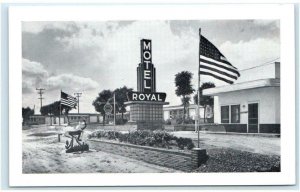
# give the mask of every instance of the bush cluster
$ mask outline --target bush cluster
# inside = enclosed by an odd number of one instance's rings
[[[194,120],[189,117],[184,120],[182,119],[184,118],[179,117],[181,118],[176,118],[176,124],[195,124],[195,120]]]
[[[133,131],[126,133],[124,133],[116,131],[111,131],[99,130],[89,135],[89,139],[94,137],[99,138],[105,138],[111,140],[119,140],[117,141],[138,145],[155,147],[164,148],[172,148],[172,146],[177,146],[179,150],[180,149],[182,150],[186,149],[190,150],[195,147],[193,143],[192,139],[188,138],[177,137],[167,132],[163,131],[155,131],[141,130]]]
[[[129,121],[126,119],[116,119],[116,123],[115,121],[116,125],[123,125],[127,123]]]
[[[171,125],[171,119],[168,119],[164,121],[164,124],[167,125]]]

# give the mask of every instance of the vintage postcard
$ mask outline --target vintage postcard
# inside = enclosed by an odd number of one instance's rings
[[[275,185],[294,184],[295,178],[295,82],[293,5],[253,5],[177,6],[139,5],[131,6],[112,5],[108,6],[80,7],[12,7],[10,11],[9,33],[10,105],[10,186],[109,186],[198,185]]]

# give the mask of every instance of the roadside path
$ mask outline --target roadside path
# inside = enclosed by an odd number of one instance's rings
[[[100,151],[96,151],[92,149],[88,152],[80,153],[65,153],[65,142],[66,138],[63,136],[61,142],[58,142],[57,134],[57,130],[53,129],[35,128],[36,129],[23,130],[23,173],[148,173],[171,172],[179,172],[179,171],[163,167],[150,164],[140,161]]]
[[[280,138],[274,137],[246,136],[248,135],[234,135],[218,134],[200,133],[200,147],[209,148],[227,148],[261,154],[268,155],[280,155]],[[180,137],[185,137],[192,138],[196,143],[198,136],[196,132],[190,131],[180,131],[176,132],[172,132],[175,136]]]

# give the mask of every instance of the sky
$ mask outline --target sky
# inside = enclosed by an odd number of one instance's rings
[[[173,105],[181,104],[180,98],[175,95],[175,74],[185,70],[193,73],[192,85],[195,90],[197,86],[197,81],[199,42],[199,28],[201,28],[201,34],[214,44],[232,64],[240,70],[256,66],[275,59],[280,58],[280,24],[278,20],[194,20],[169,21],[163,20],[161,21],[117,21],[85,22],[68,21],[22,22],[22,102],[23,107],[35,107],[36,114],[39,114],[40,103],[36,88],[45,88],[43,105],[51,103],[60,99],[60,89],[72,95],[76,92],[83,92],[80,101],[80,112],[95,113],[92,103],[100,92],[105,89],[113,90],[125,86],[137,90],[137,79],[136,68],[140,60],[140,39],[152,39],[152,61],[156,69],[156,86],[157,92],[167,92],[166,101]],[[218,87],[227,84],[211,77],[202,75],[201,82],[214,82]],[[78,111],[74,109],[70,113]]]

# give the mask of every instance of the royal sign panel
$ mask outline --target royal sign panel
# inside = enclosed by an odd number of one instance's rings
[[[154,101],[159,102],[165,102],[166,97],[166,93],[162,93],[158,92],[154,93],[149,93],[133,92],[128,92],[127,95],[129,101],[147,101],[156,102]]]

